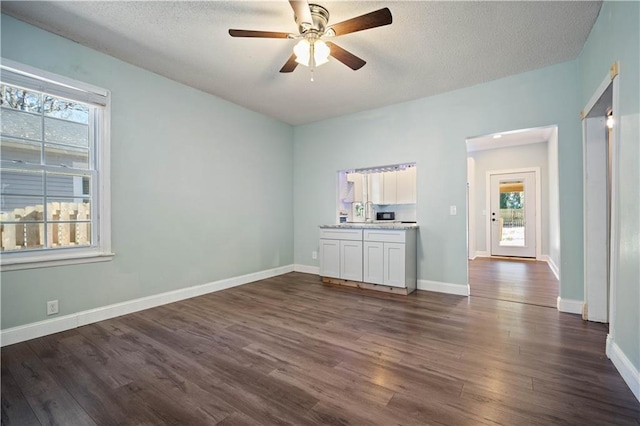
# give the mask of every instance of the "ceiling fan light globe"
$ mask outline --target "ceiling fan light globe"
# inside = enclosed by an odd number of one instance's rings
[[[314,43],[314,58],[316,66],[319,66],[328,62],[330,54],[330,48],[323,40],[319,40]]]
[[[296,57],[296,62],[302,65],[307,66],[309,65],[310,55],[310,43],[306,39],[302,39],[295,45],[293,50]]]

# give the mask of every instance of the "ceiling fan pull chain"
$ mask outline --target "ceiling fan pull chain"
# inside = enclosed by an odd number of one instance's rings
[[[316,81],[314,79],[314,68],[310,68],[311,75],[310,80],[312,82]]]

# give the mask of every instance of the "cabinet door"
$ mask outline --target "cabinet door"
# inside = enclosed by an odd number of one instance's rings
[[[408,169],[397,171],[397,204],[416,204],[416,167],[409,167]]]
[[[340,278],[347,280],[358,281],[362,281],[363,275],[363,245],[362,241],[348,241],[340,240]]]
[[[384,204],[384,194],[383,192],[384,188],[383,173],[370,173],[368,176],[368,200],[375,204]]]
[[[363,281],[368,283],[379,284],[383,284],[384,282],[383,266],[384,254],[383,247],[384,243],[380,242],[365,242],[363,254],[364,260],[364,264]]]
[[[400,287],[405,287],[405,244],[397,243],[384,243],[384,285]]]
[[[389,172],[383,172],[383,200],[382,204],[397,204],[397,171],[391,171]]]
[[[334,240],[320,239],[319,255],[320,267],[320,276],[325,277],[340,278],[340,240]]]

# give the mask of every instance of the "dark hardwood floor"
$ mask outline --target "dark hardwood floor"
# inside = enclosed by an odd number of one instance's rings
[[[477,258],[469,262],[469,283],[472,296],[552,307],[556,307],[559,294],[559,282],[546,262],[516,259],[490,258]]]
[[[604,353],[606,325],[583,322],[579,316],[560,313],[551,308],[478,297],[465,297],[418,291],[409,297],[321,285],[318,276],[294,273],[109,320],[2,348],[2,425],[109,425],[116,424],[173,425],[324,424],[346,425],[505,424],[640,425],[640,405]]]

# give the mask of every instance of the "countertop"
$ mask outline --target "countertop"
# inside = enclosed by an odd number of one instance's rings
[[[385,221],[383,222],[353,222],[336,224],[320,225],[320,228],[352,229],[382,229],[399,230],[418,229],[419,227],[417,223],[403,223],[395,221]]]

